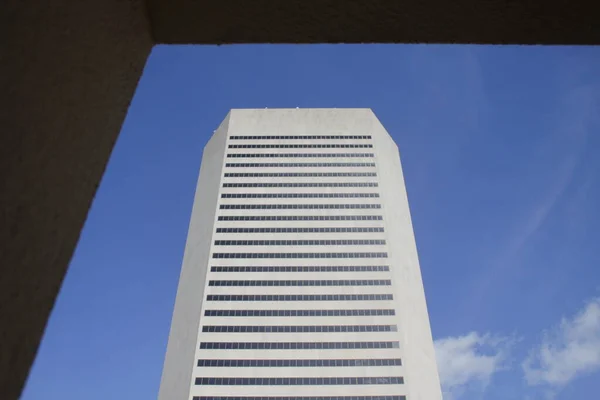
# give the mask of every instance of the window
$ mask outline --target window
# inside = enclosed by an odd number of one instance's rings
[[[270,397],[266,396],[258,397],[246,397],[210,396],[194,396],[192,400],[406,400],[406,396],[402,395],[380,395],[376,396],[288,396]]]
[[[378,198],[380,197],[378,193],[225,193],[221,194],[221,198]]]
[[[377,280],[370,279],[366,280],[209,280],[209,286],[276,286],[278,287],[283,286],[387,286],[391,285],[391,280]]]
[[[270,258],[275,259],[286,258],[290,258],[294,259],[299,258],[352,258],[387,258],[388,256],[387,252],[344,252],[342,253],[213,253],[212,257],[219,259],[241,259],[252,258],[261,259]]]
[[[230,144],[227,148],[251,148],[255,149],[258,148],[262,149],[271,148],[332,148],[371,148],[374,146],[371,144]]]
[[[292,216],[279,216],[281,215],[274,216],[270,215],[266,216],[249,216],[246,215],[242,216],[219,216],[217,221],[361,221],[379,221],[383,220],[382,216],[366,215],[324,215],[304,216],[300,215]]]
[[[257,135],[248,136],[242,135],[234,135],[229,137],[230,140],[316,140],[325,139],[332,140],[367,139],[372,139],[371,135]]]
[[[226,168],[250,168],[279,167],[346,167],[375,167],[375,163],[357,163],[323,162],[321,163],[226,163]]]
[[[204,325],[201,332],[230,333],[261,333],[265,332],[280,333],[313,333],[317,332],[321,333],[332,332],[397,332],[397,325],[315,325],[309,326],[305,325],[295,326],[284,325],[280,326],[269,326],[261,325],[257,326],[219,325]]]
[[[264,182],[254,182],[250,183],[224,183],[223,186],[225,188],[242,187],[378,187],[378,182],[359,182],[355,183],[349,182],[282,182],[278,183]]]
[[[363,272],[386,271],[390,271],[389,266],[385,265],[378,265],[356,266],[351,266],[211,266],[211,272]]]
[[[380,209],[382,205],[378,204],[223,204],[218,208],[223,209]]]
[[[224,176],[226,178],[245,177],[375,177],[378,175],[374,172],[353,172],[355,173],[347,172],[307,172],[303,173],[299,172],[289,172],[285,173],[281,172],[275,172],[271,173],[267,172],[263,172],[259,173],[225,173]]]
[[[377,315],[382,316],[391,316],[395,315],[395,310],[391,309],[367,309],[353,310],[344,309],[340,310],[205,310],[204,316],[211,317],[265,317],[288,316],[292,316],[303,317],[308,316],[312,317],[335,316],[373,316]]]
[[[399,348],[399,341],[378,341],[376,342],[200,342],[200,349],[232,349],[247,350],[256,349],[299,350],[316,349],[326,349],[370,349]]]
[[[360,245],[385,245],[386,241],[383,239],[350,239],[338,240],[328,239],[326,240],[215,240],[214,245],[217,246],[325,246]]]
[[[195,385],[264,385],[268,386],[291,385],[363,385],[386,384],[404,384],[403,377],[351,377],[353,378],[337,377],[299,378],[298,377],[272,378],[260,378],[262,377],[246,378],[210,377],[197,377],[195,380]]]
[[[343,367],[366,366],[388,366],[401,365],[401,359],[396,359],[305,359],[279,359],[251,360],[245,359],[241,360],[229,359],[224,360],[220,359],[200,359],[196,362],[198,367]]]
[[[226,158],[296,158],[300,157],[305,158],[370,158],[374,157],[374,153],[229,153]]]
[[[237,295],[207,295],[207,301],[291,301],[376,301],[393,300],[393,294],[338,294],[334,295],[320,294],[300,295],[296,294],[292,295]]]

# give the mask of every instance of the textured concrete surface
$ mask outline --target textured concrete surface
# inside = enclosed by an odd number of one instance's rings
[[[204,148],[200,173],[197,185],[181,271],[173,316],[158,399],[162,400],[181,399],[189,399],[190,383],[192,379],[192,367],[195,362],[195,349],[198,339],[198,331],[201,312],[203,304],[205,281],[209,262],[220,187],[226,144],[229,116],[227,116]]]
[[[88,0],[63,3],[8,0],[0,8],[0,36],[3,40],[0,52],[0,85],[3,101],[0,110],[1,139],[0,146],[0,398],[8,400],[17,399],[32,362],[83,224],[152,44],[143,1]]]
[[[255,0],[251,1],[237,0],[208,1],[186,0],[148,0],[154,35],[157,43],[214,43],[277,42],[300,43],[331,42],[362,42],[499,43],[565,43],[600,44],[600,30],[596,21],[600,11],[600,3],[577,0],[516,1],[510,0],[458,0],[454,1],[432,0],[409,0],[399,1],[377,0]]]
[[[348,0],[226,0],[217,2],[190,0],[149,0],[59,1],[42,3],[30,0],[4,0],[0,5],[0,90],[2,97],[0,112],[0,274],[0,392],[3,399],[17,399],[22,388],[87,213],[151,46],[155,43],[210,43],[275,42],[302,43],[329,42],[422,42],[588,44],[600,44],[600,26],[596,22],[600,6],[598,2],[555,0],[522,2],[505,0],[478,1],[409,0],[403,2]]]
[[[370,132],[373,136],[378,156],[377,170],[379,177],[386,231],[390,242],[390,261],[394,267],[392,270],[398,312],[402,325],[403,340],[401,344],[405,351],[406,364],[413,367],[406,369],[407,380],[413,384],[409,386],[408,399],[417,400],[442,399],[434,348],[424,289],[413,230],[408,198],[398,147],[375,116],[373,116],[373,125]]]

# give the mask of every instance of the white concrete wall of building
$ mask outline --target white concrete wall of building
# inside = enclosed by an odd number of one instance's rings
[[[197,184],[177,292],[158,398],[160,400],[190,399],[190,383],[195,363],[195,350],[198,339],[198,329],[204,295],[202,288],[205,283],[207,267],[210,257],[209,251],[217,210],[217,203],[222,171],[229,116],[227,116],[204,148],[201,167]]]
[[[441,399],[442,397],[425,295],[405,184],[398,147],[391,137],[374,115],[374,122],[371,132],[373,136],[378,157],[377,168],[384,208],[384,221],[389,242],[390,261],[393,267],[393,280],[402,340],[401,346],[404,350],[408,395],[410,400],[422,400]]]
[[[165,367],[174,371],[164,373],[160,400],[191,400],[192,396],[375,396],[408,395],[408,400],[417,399],[437,400],[441,398],[424,296],[400,164],[395,144],[369,109],[272,109],[268,110],[232,110],[217,132],[218,145],[208,145],[205,154],[213,158],[203,160],[196,201],[188,240]],[[240,386],[194,385],[197,377],[405,377],[405,384],[307,386]],[[402,358],[402,366],[306,367],[271,368],[267,367],[195,367],[196,359],[374,359],[379,358]],[[381,332],[278,333],[232,333],[202,332],[202,325],[397,325],[397,331]],[[200,349],[200,342],[400,342],[399,347],[382,349],[241,350]],[[347,162],[376,163],[376,167],[284,167],[224,168],[224,172],[378,172],[378,177],[222,177],[225,163],[300,163],[343,163]],[[314,317],[204,317],[205,310],[318,310],[372,309],[395,309],[396,315]],[[394,300],[328,301],[201,301],[208,294],[394,294]],[[210,280],[297,280],[392,279],[392,286],[209,286]],[[266,240],[271,239],[386,239],[387,245],[293,246],[216,246],[214,240]],[[210,272],[210,266],[361,266],[390,266],[391,271],[302,272]],[[228,253],[388,252],[389,258],[251,258],[215,259],[209,257],[213,252]],[[385,227],[386,232],[300,233],[215,233],[217,227]],[[238,216],[285,215],[384,215],[384,220],[295,221],[216,221],[217,215]],[[382,204],[382,209],[218,209],[225,204]],[[221,193],[379,193],[380,197],[356,198],[221,198]],[[379,182],[379,187],[222,187],[223,182],[231,183],[338,182]],[[334,143],[344,144],[370,143],[374,148],[310,148],[228,149],[229,144]],[[328,140],[230,140],[232,135],[374,135],[371,140],[342,139]],[[372,157],[226,157],[226,153],[233,154],[309,153],[376,153]],[[194,252],[192,244],[202,240],[201,251]],[[214,174],[203,181],[204,171]],[[175,328],[175,324],[188,324],[183,328]]]

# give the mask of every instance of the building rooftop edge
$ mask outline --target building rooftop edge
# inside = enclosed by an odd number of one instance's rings
[[[318,108],[304,108],[300,107],[296,108],[291,108],[286,108],[233,108],[229,109],[229,112],[234,111],[247,111],[270,110],[359,110],[372,111],[372,108],[358,107],[340,107]]]

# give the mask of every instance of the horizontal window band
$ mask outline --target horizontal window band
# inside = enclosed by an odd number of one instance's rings
[[[385,245],[386,241],[382,239],[346,239],[340,240],[328,239],[326,240],[215,240],[214,245],[217,246],[335,246],[358,245]]]
[[[271,172],[266,172],[262,173],[225,173],[224,178],[247,177],[375,177],[378,175],[374,172]]]
[[[285,286],[289,287],[294,286],[391,286],[391,280],[210,280],[208,286]]]
[[[270,350],[299,350],[328,349],[372,349],[399,348],[399,341],[375,341],[371,342],[200,342],[200,349],[216,349],[259,350],[265,349]]]
[[[204,325],[201,332],[216,333],[313,333],[348,332],[397,332],[397,325],[293,325],[265,326],[266,325],[252,326],[222,325]]]
[[[251,258],[262,259],[281,259],[285,258],[294,259],[318,259],[341,258],[388,258],[388,252],[340,252],[338,253],[213,253],[211,258],[220,259],[247,259]]]
[[[207,295],[207,301],[378,301],[393,300],[393,294],[309,294],[303,295],[297,294],[275,295],[243,295]]]
[[[355,266],[211,266],[211,272],[376,272],[390,271],[389,266],[385,265],[361,266]]]
[[[322,163],[226,163],[225,167],[230,168],[272,168],[270,167],[279,168],[298,168],[337,167],[376,167],[375,163],[351,163],[333,162],[327,163]]]
[[[255,135],[251,136],[239,135],[229,136],[229,140],[320,140],[324,139],[331,140],[368,139],[372,139],[372,135]]]
[[[234,210],[243,209],[381,209],[381,204],[223,204],[218,207],[221,209],[230,209]]]
[[[250,360],[246,359],[241,360],[229,359],[200,359],[196,362],[198,367],[340,367],[373,366],[402,366],[401,359],[397,358],[395,359],[254,359]]]
[[[269,182],[266,183],[262,182],[253,182],[251,183],[224,183],[222,188],[238,188],[267,187],[267,188],[282,187],[296,188],[300,187],[378,187],[378,182],[281,182],[277,183]]]
[[[352,215],[320,215],[308,216],[304,215],[290,216],[271,215],[265,216],[252,216],[245,215],[241,216],[219,216],[217,221],[383,221],[383,216],[367,215],[358,216]]]
[[[257,385],[270,386],[325,385],[367,385],[400,384],[404,383],[403,377],[313,377],[309,378],[305,377],[288,377],[266,378],[253,377],[251,378],[229,377],[197,377],[195,380],[195,385],[213,385],[236,386],[253,386]]]
[[[279,397],[271,396],[258,396],[250,397],[246,396],[242,397],[237,396],[194,396],[192,400],[407,400],[405,395],[376,395],[374,396],[277,396]]]
[[[395,310],[391,309],[363,309],[357,310],[337,309],[335,310],[205,310],[204,316],[209,317],[273,317],[277,316],[294,317],[320,317],[327,316],[331,317],[336,316],[395,316]]]
[[[223,193],[220,198],[378,198],[380,197],[379,193]]]
[[[245,153],[229,153],[226,158],[370,158],[374,157],[374,153]]]
[[[379,233],[384,232],[384,227],[358,227],[354,226],[355,227],[279,227],[255,227],[217,228],[215,233]]]
[[[233,148],[237,149],[244,148],[260,149],[283,148],[324,148],[373,148],[373,144],[230,144],[227,148]]]
[[[226,178],[245,177],[375,177],[378,175],[374,172],[263,172],[259,173],[225,173],[224,176]]]

